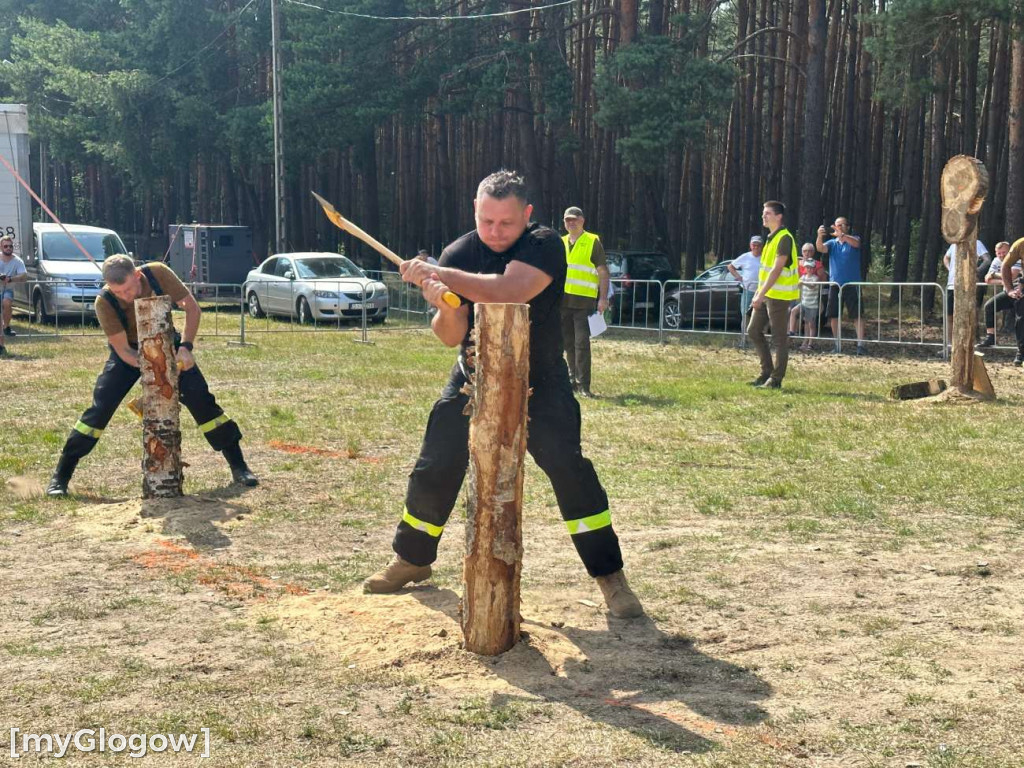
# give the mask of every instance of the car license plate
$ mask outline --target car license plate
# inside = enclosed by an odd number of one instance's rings
[[[363,309],[363,304],[361,303],[351,303],[353,304],[349,304],[348,309],[351,310],[359,310]]]
[[[637,302],[634,306],[640,309],[646,309],[653,308],[654,305],[653,302]]]

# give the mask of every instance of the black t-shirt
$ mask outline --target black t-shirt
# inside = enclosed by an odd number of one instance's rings
[[[510,261],[521,261],[550,275],[552,279],[548,286],[528,302],[530,309],[530,356],[531,378],[541,375],[562,358],[563,350],[560,320],[560,309],[567,268],[564,245],[555,231],[540,224],[532,223],[518,240],[507,250],[501,253],[494,252],[481,241],[475,229],[457,239],[444,249],[439,260],[439,265],[475,274],[503,274]],[[469,328],[460,348],[464,351],[470,343],[470,336],[475,320],[472,302],[467,301],[469,308]]]

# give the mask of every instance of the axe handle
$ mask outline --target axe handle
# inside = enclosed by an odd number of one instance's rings
[[[377,240],[372,236],[344,217],[338,214],[338,216],[343,225],[344,229],[371,247],[394,264],[400,266],[403,260],[396,254]]]
[[[404,261],[396,254],[359,227],[338,213],[337,215],[342,225],[342,228],[371,247],[398,267]],[[454,308],[458,308],[462,303],[460,298],[451,291],[446,291],[443,297],[444,302]]]

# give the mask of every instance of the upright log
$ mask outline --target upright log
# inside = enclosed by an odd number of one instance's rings
[[[464,567],[464,590],[461,619],[466,649],[479,654],[495,656],[514,647],[520,632],[520,583],[522,552],[522,512],[523,466],[527,435],[527,405],[529,393],[529,307],[523,304],[475,304],[476,374],[471,386],[469,492],[466,557]]]
[[[137,299],[135,303],[142,388],[143,432],[143,498],[166,498],[182,496],[183,475],[182,470],[178,372],[175,356],[170,298],[165,295],[149,298]]]
[[[984,165],[975,158],[964,155],[957,155],[950,159],[943,170],[941,178],[942,208],[942,233],[948,243],[955,244],[956,276],[954,287],[954,310],[952,335],[951,386],[961,392],[972,392],[974,379],[974,342],[977,319],[976,292],[976,247],[978,218],[988,190],[988,174]]]

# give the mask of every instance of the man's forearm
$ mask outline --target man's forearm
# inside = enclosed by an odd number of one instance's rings
[[[759,287],[758,292],[763,298],[771,288],[773,288],[785,266],[784,262],[778,260],[766,279],[763,285]]]
[[[502,288],[502,275],[492,274],[478,274],[465,272],[456,269],[439,267],[436,271],[440,281],[446,284],[452,291],[465,298],[476,303],[484,303],[502,301],[508,301]]]
[[[451,310],[441,309],[436,313],[431,322],[432,330],[441,342],[449,347],[454,347],[460,344],[465,337],[468,327],[468,309],[464,306],[457,309]]]
[[[438,267],[434,270],[437,274],[440,281],[447,285],[453,292],[475,303],[526,303],[536,294],[518,295],[514,286],[510,285],[507,275],[501,274],[477,274],[451,268]]]
[[[194,342],[200,325],[201,315],[201,310],[197,305],[185,308],[185,327],[182,334],[182,340],[186,342]]]
[[[1013,262],[1006,261],[1002,264],[1000,277],[1004,290],[1008,293],[1012,292],[1013,288],[1012,269]]]
[[[608,269],[605,265],[601,267],[597,267],[599,278],[599,301],[606,301],[607,299],[610,280],[610,274]]]

